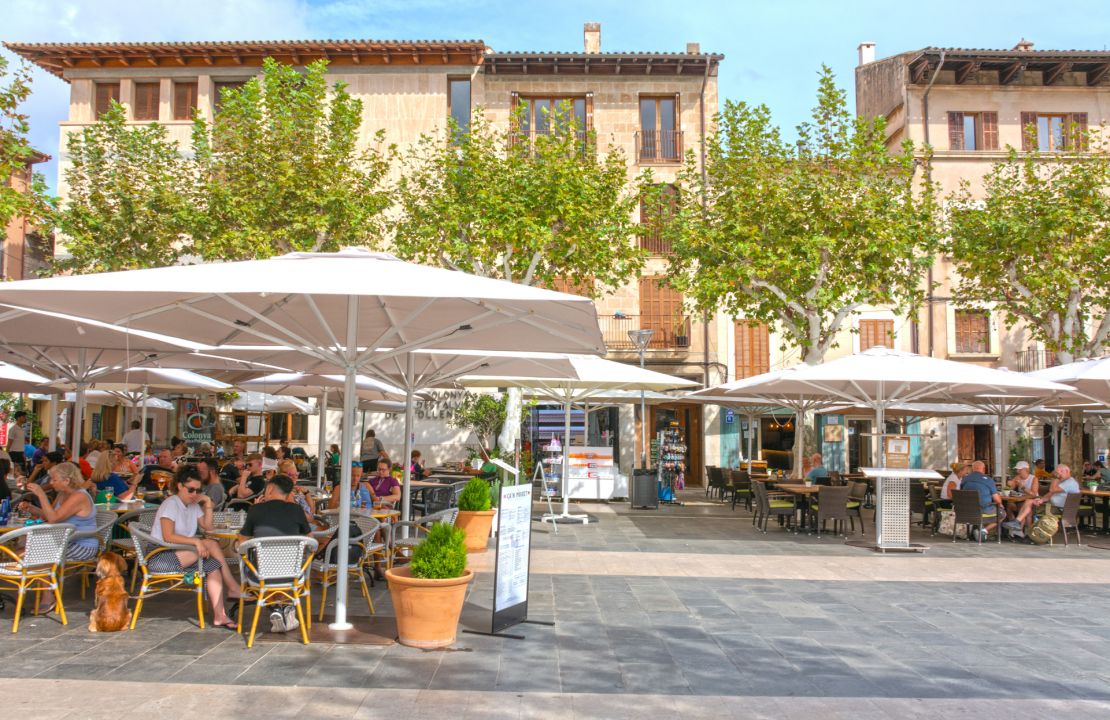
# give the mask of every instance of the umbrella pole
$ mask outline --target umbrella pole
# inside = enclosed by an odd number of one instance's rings
[[[748,414],[747,433],[747,451],[748,469],[749,477],[752,471],[752,462],[754,426],[755,416],[754,414]]]
[[[411,483],[411,459],[413,439],[412,435],[414,420],[414,380],[415,370],[413,353],[409,351],[406,355],[406,401],[404,431],[404,453],[402,458],[403,476],[401,521],[409,521],[411,513],[411,499],[410,495]]]
[[[74,413],[70,443],[71,456],[75,461],[80,457],[80,453],[82,440],[82,423],[86,405],[85,398],[87,383],[80,382],[76,384],[75,394]]]
[[[317,473],[317,488],[320,489],[323,485],[326,452],[327,428],[327,411],[329,390],[325,387],[322,392],[318,416],[319,427],[318,432]]]
[[[140,457],[144,456],[146,451],[145,444],[147,417],[147,410],[148,386],[144,385],[141,403],[140,416],[141,443],[143,447],[140,448]],[[153,441],[153,437],[150,439]]]
[[[805,412],[800,405],[795,411],[795,443],[794,462],[795,466],[794,473],[796,479],[802,479],[804,476],[804,458],[805,452],[804,441],[804,428]]]
[[[564,402],[564,454],[562,472],[562,485],[563,505],[562,516],[569,516],[569,459],[571,440],[570,436],[571,428],[571,399],[569,391]]]
[[[347,619],[348,569],[348,549],[350,537],[351,491],[351,473],[353,458],[353,439],[356,386],[356,368],[352,361],[357,352],[358,298],[352,297],[348,298],[346,362],[343,403],[340,488],[337,542],[338,548],[334,622],[328,626],[332,630],[348,630],[353,627]]]
[[[57,428],[58,424],[57,419],[57,393],[50,393],[48,410],[49,424],[47,428],[48,442],[48,447],[51,452],[57,450]]]

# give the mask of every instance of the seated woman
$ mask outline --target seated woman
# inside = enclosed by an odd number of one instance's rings
[[[136,474],[138,470],[125,451],[125,446],[121,445],[116,445],[110,450],[111,462],[111,472],[116,474],[125,479],[132,475]]]
[[[51,505],[43,488],[37,484],[29,484],[27,488],[38,501],[37,506],[25,501],[21,503],[21,509],[47,523],[66,523],[74,525],[78,533],[95,531],[96,527],[96,512],[93,500],[88,491],[86,482],[77,466],[72,463],[64,462],[50,468],[48,472],[49,486],[56,494],[55,503]],[[99,540],[95,537],[83,537],[71,540],[66,550],[65,559],[73,561],[87,561],[96,558],[99,552]],[[55,601],[51,598],[41,610],[48,613],[54,607]]]
[[[134,485],[130,485],[112,470],[112,460],[111,453],[105,451],[100,453],[90,479],[94,484],[98,494],[110,489],[115,497],[119,499],[129,499],[134,492]],[[132,475],[133,482],[137,485],[139,476]]]
[[[160,505],[152,529],[152,535],[163,542],[194,546],[194,551],[179,550],[159,553],[149,560],[151,571],[173,573],[195,565],[199,556],[205,575],[205,585],[213,610],[213,624],[235,631],[238,625],[227,614],[224,604],[225,600],[237,600],[240,594],[239,585],[228,567],[219,544],[215,540],[196,536],[198,527],[205,530],[213,530],[213,504],[211,498],[203,492],[202,480],[195,466],[185,465],[177,471],[172,487],[173,494]]]
[[[424,466],[421,452],[419,450],[413,449],[411,453],[410,466],[410,475],[412,479],[419,480],[423,480],[427,474]]]
[[[367,483],[372,500],[376,505],[392,509],[401,499],[401,487],[397,480],[392,474],[391,465],[379,458],[376,473],[370,477]]]

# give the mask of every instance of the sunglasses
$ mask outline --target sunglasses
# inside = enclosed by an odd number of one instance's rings
[[[202,492],[201,488],[197,487],[185,486],[184,489],[187,493],[194,494],[198,494]]]

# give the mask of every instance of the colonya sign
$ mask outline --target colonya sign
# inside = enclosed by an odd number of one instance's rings
[[[423,391],[423,394],[430,396],[426,399],[416,399],[414,408],[416,420],[433,420],[448,421],[453,417],[455,412],[466,397],[466,392],[457,390],[444,391],[440,390]]]

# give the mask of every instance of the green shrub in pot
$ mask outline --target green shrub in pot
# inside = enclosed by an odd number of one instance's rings
[[[485,480],[477,477],[470,480],[460,494],[458,500],[459,511],[470,512],[490,511],[491,505],[489,483]]]
[[[410,567],[413,577],[425,579],[444,579],[461,577],[466,570],[467,560],[467,551],[464,531],[447,523],[436,523],[430,528],[426,537],[413,549]]]

